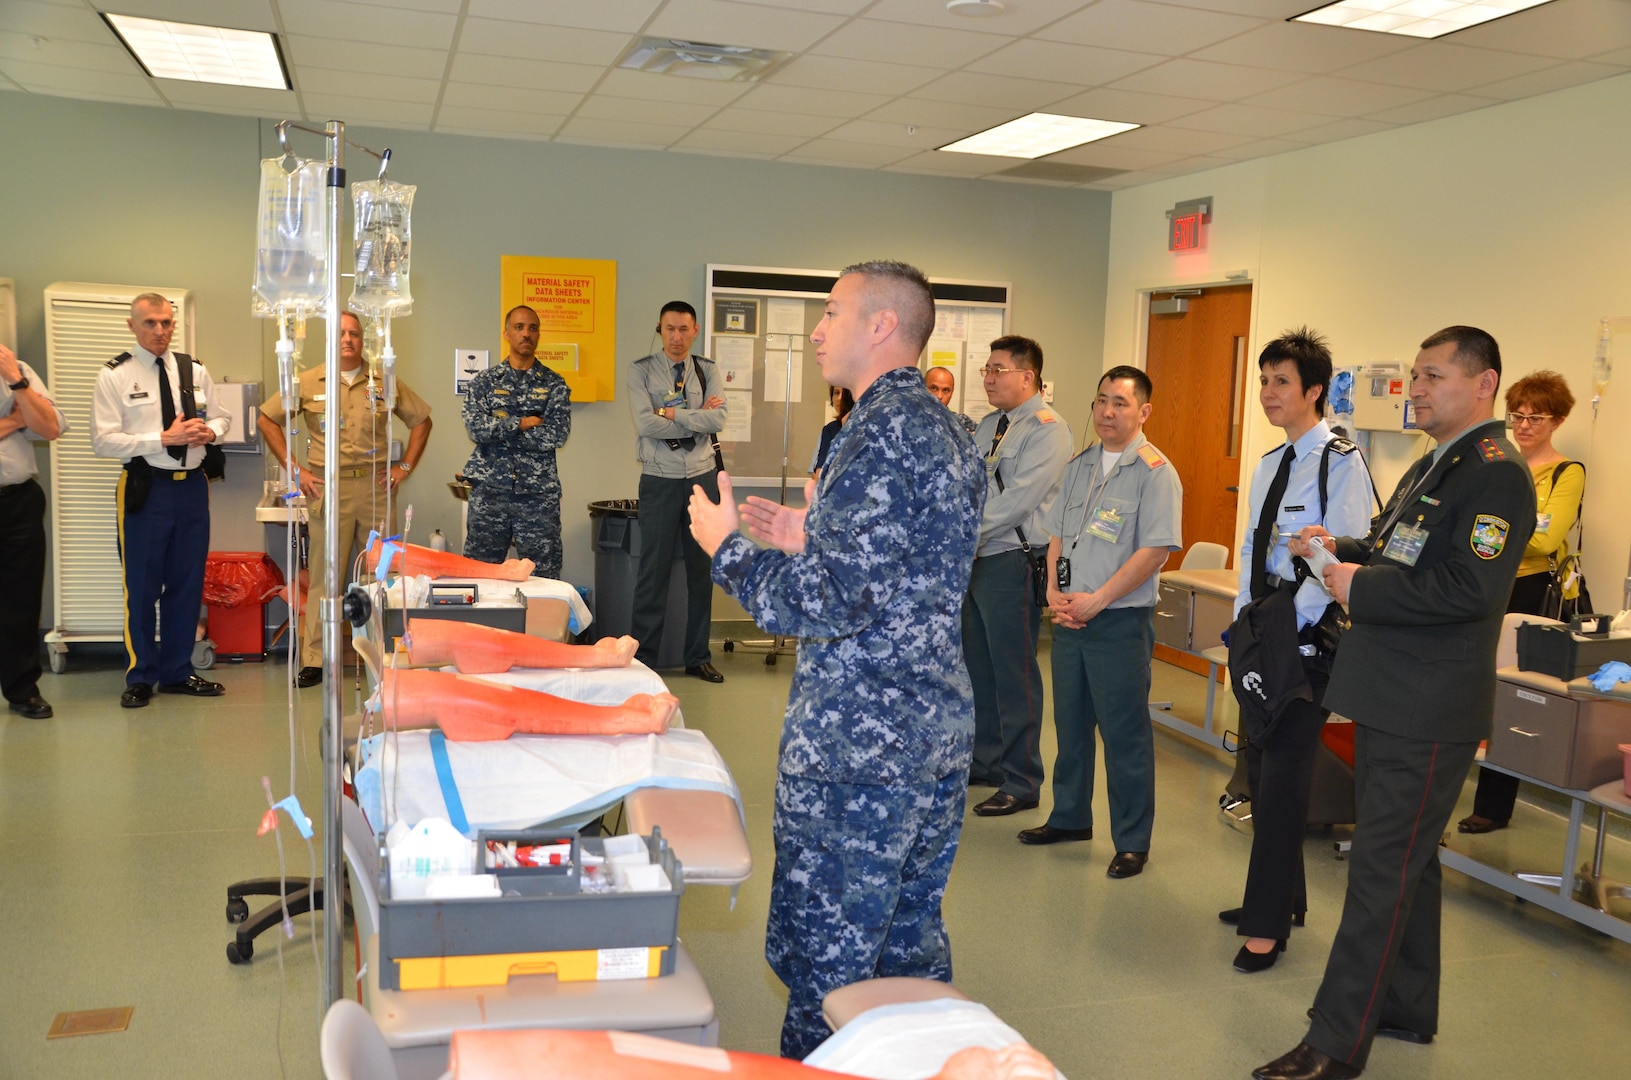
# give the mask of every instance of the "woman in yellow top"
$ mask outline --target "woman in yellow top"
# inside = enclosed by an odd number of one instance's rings
[[[1568,554],[1567,538],[1578,517],[1585,480],[1584,467],[1553,448],[1553,435],[1572,409],[1574,399],[1563,376],[1553,371],[1538,371],[1517,381],[1506,392],[1507,424],[1532,473],[1537,499],[1537,526],[1524,553],[1507,608],[1508,612],[1540,614],[1551,579],[1551,568]],[[1480,772],[1472,814],[1458,822],[1459,832],[1482,833],[1506,827],[1515,804],[1519,781],[1507,774],[1485,769]]]

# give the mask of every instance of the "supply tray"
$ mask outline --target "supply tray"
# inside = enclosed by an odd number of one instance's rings
[[[1557,678],[1565,682],[1594,673],[1605,663],[1616,661],[1631,662],[1631,637],[1614,637],[1576,634],[1566,626],[1525,623],[1517,627],[1518,668],[1524,671],[1537,671]]]
[[[580,849],[603,856],[602,838],[584,838],[571,831],[537,829],[478,832],[477,858],[486,859],[486,841],[538,844],[571,841],[574,845],[570,866],[494,869],[504,893],[501,897],[394,900],[391,896],[388,854],[382,858],[379,885],[379,984],[386,989],[402,989],[398,961],[410,959],[638,948],[663,948],[660,975],[673,973],[679,902],[684,892],[683,868],[657,827],[645,840],[653,864],[662,866],[671,886],[667,892],[582,893],[578,866]]]

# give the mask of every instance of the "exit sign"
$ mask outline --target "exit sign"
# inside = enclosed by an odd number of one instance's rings
[[[1203,250],[1205,246],[1205,232],[1203,226],[1211,221],[1212,199],[1208,197],[1179,203],[1166,213],[1168,223],[1167,238],[1169,251],[1188,252]]]

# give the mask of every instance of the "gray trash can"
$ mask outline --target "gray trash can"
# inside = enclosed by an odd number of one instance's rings
[[[638,515],[638,500],[606,500],[588,504],[595,547],[594,624],[596,637],[621,636],[631,633],[634,597],[643,552]],[[688,608],[682,545],[677,542],[669,555],[671,567],[663,627],[657,647],[656,668],[680,668],[684,663],[684,634]]]

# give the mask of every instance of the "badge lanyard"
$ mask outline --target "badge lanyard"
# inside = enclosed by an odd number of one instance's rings
[[[1114,472],[1121,467],[1122,463],[1119,459],[1115,468],[1104,472],[1102,481],[1096,484],[1090,482],[1089,493],[1082,522],[1072,541],[1070,551],[1063,555],[1068,562],[1071,557],[1082,536],[1089,530],[1089,524],[1093,519],[1098,500],[1105,494],[1110,479]],[[1095,472],[1104,471],[1100,468],[1103,452],[1101,447],[1101,460],[1095,466]],[[1068,488],[1063,494],[1068,505]]]

